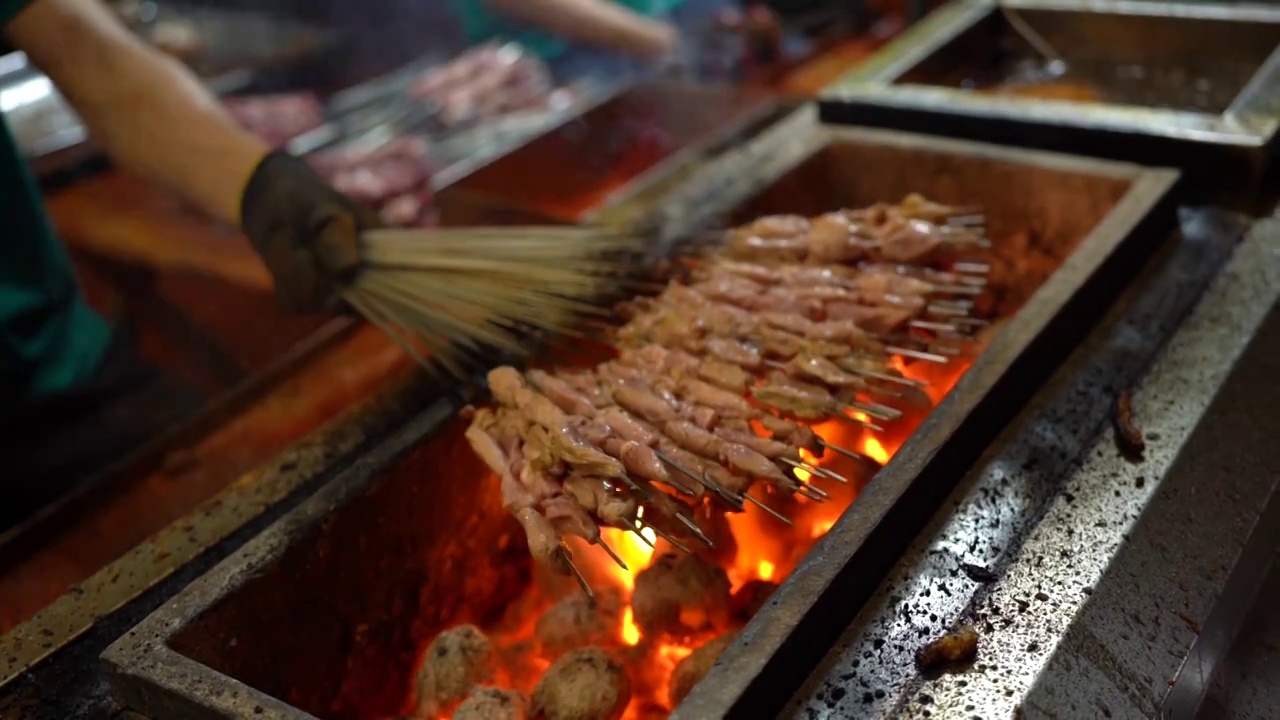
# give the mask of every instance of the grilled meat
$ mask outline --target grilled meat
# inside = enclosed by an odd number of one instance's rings
[[[851,264],[864,261],[879,262],[906,262],[925,265],[944,261],[963,251],[980,246],[980,238],[968,230],[945,225],[914,214],[929,215],[934,212],[918,205],[907,209],[882,205],[860,210],[844,210],[825,214],[811,221],[789,216],[766,217],[730,232],[725,252],[731,259],[767,263]]]
[[[573,473],[564,480],[564,491],[571,496],[585,509],[595,514],[601,521],[610,526],[628,529],[634,527],[638,506],[636,499],[628,493],[614,489],[609,480]]]
[[[490,372],[488,378],[490,388],[495,398],[502,404],[517,411],[532,422],[545,430],[551,456],[585,472],[605,477],[620,477],[625,473],[625,469],[620,462],[592,446],[580,437],[570,426],[566,414],[545,396],[528,388],[517,371],[509,367],[499,367]]]
[[[862,393],[888,394],[900,399],[916,388],[893,368],[887,353],[934,362],[918,351],[901,349],[903,330],[948,332],[964,323],[912,322],[926,314],[935,317],[965,313],[972,304],[934,296],[975,294],[983,281],[954,272],[905,264],[910,261],[942,264],[948,255],[985,244],[974,232],[947,224],[950,209],[910,197],[901,205],[837,211],[811,220],[793,216],[771,216],[730,232],[728,256],[703,262],[688,284],[670,284],[658,296],[625,303],[629,321],[616,334],[619,356],[587,371],[558,373],[497,368],[488,375],[497,410],[478,410],[466,436],[475,450],[501,479],[505,507],[519,518],[537,560],[563,573],[573,570],[560,536],[567,533],[598,543],[602,525],[635,530],[642,501],[652,512],[642,520],[678,541],[693,536],[713,542],[689,520],[714,508],[700,500],[709,495],[738,510],[755,480],[764,478],[790,492],[803,491],[791,468],[830,447],[806,424],[860,411],[876,419],[894,419],[896,410],[859,399]],[[679,633],[712,627],[681,607]],[[644,597],[637,582],[635,611],[639,617]],[[717,504],[715,517],[727,524]],[[871,383],[892,383],[902,391]]]

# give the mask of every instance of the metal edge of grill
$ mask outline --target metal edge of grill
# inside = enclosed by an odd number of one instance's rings
[[[912,83],[902,79],[919,64],[942,55],[948,46],[993,18],[1002,6],[1016,11],[1171,20],[1201,20],[1246,23],[1261,28],[1280,24],[1280,11],[1269,7],[1113,0],[1092,0],[1086,3],[1065,3],[1060,0],[1018,0],[997,4],[976,0],[960,0],[937,10],[856,69],[839,79],[820,94],[823,120],[898,129],[1051,150],[1066,147],[1076,153],[1156,165],[1172,164],[1174,157],[1179,167],[1195,177],[1210,175],[1220,181],[1226,167],[1233,178],[1253,185],[1261,181],[1280,126],[1273,105],[1280,82],[1280,48],[1265,57],[1225,111],[1217,113],[1104,103],[1083,103],[986,96],[957,88]]]
[[[815,108],[805,107],[753,142],[710,165],[662,203],[670,234],[677,236],[713,215],[712,205],[724,212],[840,136],[887,144],[924,143],[937,150],[1016,164],[1031,164],[1128,180],[1128,191],[1005,328],[1000,339],[989,348],[829,534],[803,562],[673,717],[756,716],[762,708],[781,708],[825,650],[827,643],[816,639],[826,626],[849,619],[876,586],[881,570],[890,566],[915,533],[902,530],[923,524],[981,450],[1089,326],[1089,318],[1123,286],[1171,224],[1178,171],[861,128],[816,126]],[[378,469],[405,453],[450,418],[460,403],[442,401],[429,408],[331,481],[315,495],[190,586],[106,650],[101,657],[119,697],[131,707],[158,717],[226,717],[259,706],[282,718],[310,716],[174,651],[166,642],[185,625],[276,560],[294,538],[376,480]],[[750,175],[733,172],[746,162],[755,169]],[[795,134],[806,126],[812,131],[806,137]]]

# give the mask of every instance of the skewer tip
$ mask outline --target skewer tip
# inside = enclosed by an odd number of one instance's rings
[[[769,506],[758,500],[749,494],[744,494],[743,498],[777,519],[789,526],[794,526],[794,523],[788,518]]]
[[[602,537],[597,536],[594,540],[594,543],[602,548],[617,565],[625,571],[629,571],[629,567],[621,557],[606,543]]]

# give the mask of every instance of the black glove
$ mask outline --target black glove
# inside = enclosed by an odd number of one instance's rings
[[[351,280],[360,265],[358,241],[360,233],[379,224],[376,213],[333,189],[302,161],[283,152],[272,152],[260,162],[247,183],[241,205],[243,229],[272,274],[278,298],[286,308],[296,311],[309,311],[333,306],[338,285]]]

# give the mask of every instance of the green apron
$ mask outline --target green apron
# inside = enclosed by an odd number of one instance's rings
[[[0,322],[0,404],[10,407],[17,402],[63,391],[89,378],[100,362],[110,341],[110,328],[104,319],[89,308],[79,290],[69,256],[56,238],[44,213],[40,191],[6,123],[0,121],[0,224]],[[33,0],[0,0],[0,24],[1,28]]]

